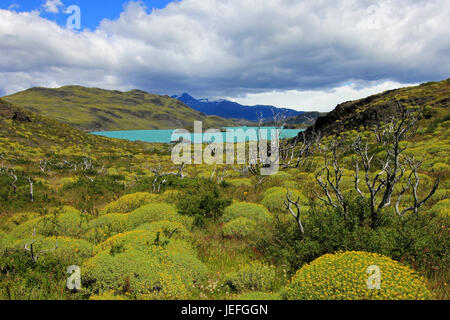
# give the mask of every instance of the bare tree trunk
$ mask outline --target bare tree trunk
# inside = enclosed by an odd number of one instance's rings
[[[30,202],[34,202],[33,186],[33,180],[30,176],[28,179],[30,188],[29,196]]]

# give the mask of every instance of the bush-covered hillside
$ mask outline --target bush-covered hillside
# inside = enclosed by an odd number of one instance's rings
[[[403,111],[371,127],[342,131],[340,135],[298,140],[296,146],[287,141],[282,143],[280,172],[272,176],[261,176],[260,165],[175,165],[171,162],[169,145],[137,143],[94,136],[0,100],[0,299],[261,299],[449,299],[450,225],[450,122],[448,111],[450,91],[442,84],[427,84],[420,90],[431,91],[436,88],[441,104],[435,103],[429,108],[394,100],[390,101],[404,106]],[[82,288],[77,290],[66,289],[67,268],[73,265],[80,266]]]
[[[56,89],[35,87],[3,98],[5,100],[23,108],[60,121],[81,129],[92,131],[137,130],[166,129],[174,129],[192,126],[194,121],[202,121],[205,128],[219,128],[223,126],[232,126],[239,122],[215,116],[208,116],[191,108],[179,101],[166,96],[152,94],[139,90],[133,90],[125,92],[82,87],[83,86],[66,86]]]

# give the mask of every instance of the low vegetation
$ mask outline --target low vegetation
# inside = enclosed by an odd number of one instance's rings
[[[155,299],[449,299],[450,163],[450,120],[448,116],[449,82],[409,88],[415,97],[422,91],[425,100],[432,87],[438,90],[441,103],[434,102],[424,108],[407,99],[409,90],[404,89],[381,96],[403,106],[403,112],[370,127],[340,131],[338,135],[305,134],[294,141],[283,141],[279,174],[261,177],[259,167],[251,164],[239,166],[211,165],[174,166],[170,160],[170,146],[117,140],[94,136],[0,100],[0,275],[0,299],[90,299],[94,300]],[[80,266],[81,290],[71,290],[66,287],[68,266]]]

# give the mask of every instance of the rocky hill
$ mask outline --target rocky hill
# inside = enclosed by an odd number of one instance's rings
[[[387,120],[394,115],[400,112],[400,108],[409,107],[422,107],[425,117],[448,117],[450,102],[450,79],[439,82],[431,82],[422,84],[418,86],[409,87],[388,91],[359,100],[346,102],[340,104],[332,111],[326,115],[318,118],[314,126],[315,130],[325,136],[338,133],[349,130],[362,128],[370,128],[377,122]],[[309,131],[314,129],[310,126]]]

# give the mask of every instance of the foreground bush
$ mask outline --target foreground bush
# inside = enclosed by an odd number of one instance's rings
[[[231,205],[226,208],[223,216],[221,220],[226,223],[237,218],[242,217],[252,220],[259,223],[269,223],[272,221],[272,217],[270,213],[263,206],[256,204],[243,202],[239,202]]]
[[[310,264],[305,266],[298,271],[287,286],[287,298],[291,300],[317,299],[358,300],[386,299],[391,300],[404,300],[431,299],[433,297],[422,279],[410,269],[387,257],[371,253],[350,251],[334,254],[327,254],[315,260]],[[367,283],[370,276],[367,272],[368,266],[379,266],[381,275],[381,288],[370,290]]]
[[[115,294],[126,294],[132,298],[145,299],[186,299],[192,296],[191,292],[195,284],[206,279],[207,270],[203,263],[197,259],[191,246],[185,241],[165,238],[163,235],[143,230],[137,230],[114,236],[96,247],[96,255],[84,263],[85,274],[84,281],[89,291],[95,294],[113,290]]]
[[[192,219],[189,217],[183,216],[177,213],[177,210],[172,206],[166,203],[153,203],[141,207],[137,209],[130,213],[128,221],[131,229],[135,228],[142,224],[147,223],[164,220],[181,223],[189,227],[191,224]]]
[[[238,271],[230,273],[226,277],[225,284],[229,286],[233,291],[241,292],[246,290],[261,291],[272,290],[276,283],[276,272],[274,267],[262,263],[258,261],[254,261],[249,264],[244,266]]]
[[[116,213],[128,213],[140,207],[153,201],[157,196],[157,195],[149,193],[144,193],[140,192],[126,195],[122,197],[117,200],[112,202],[105,206],[101,212],[101,214]]]
[[[278,293],[268,292],[254,291],[256,292],[248,292],[238,295],[233,299],[236,300],[256,301],[259,300],[282,300],[282,296]]]

